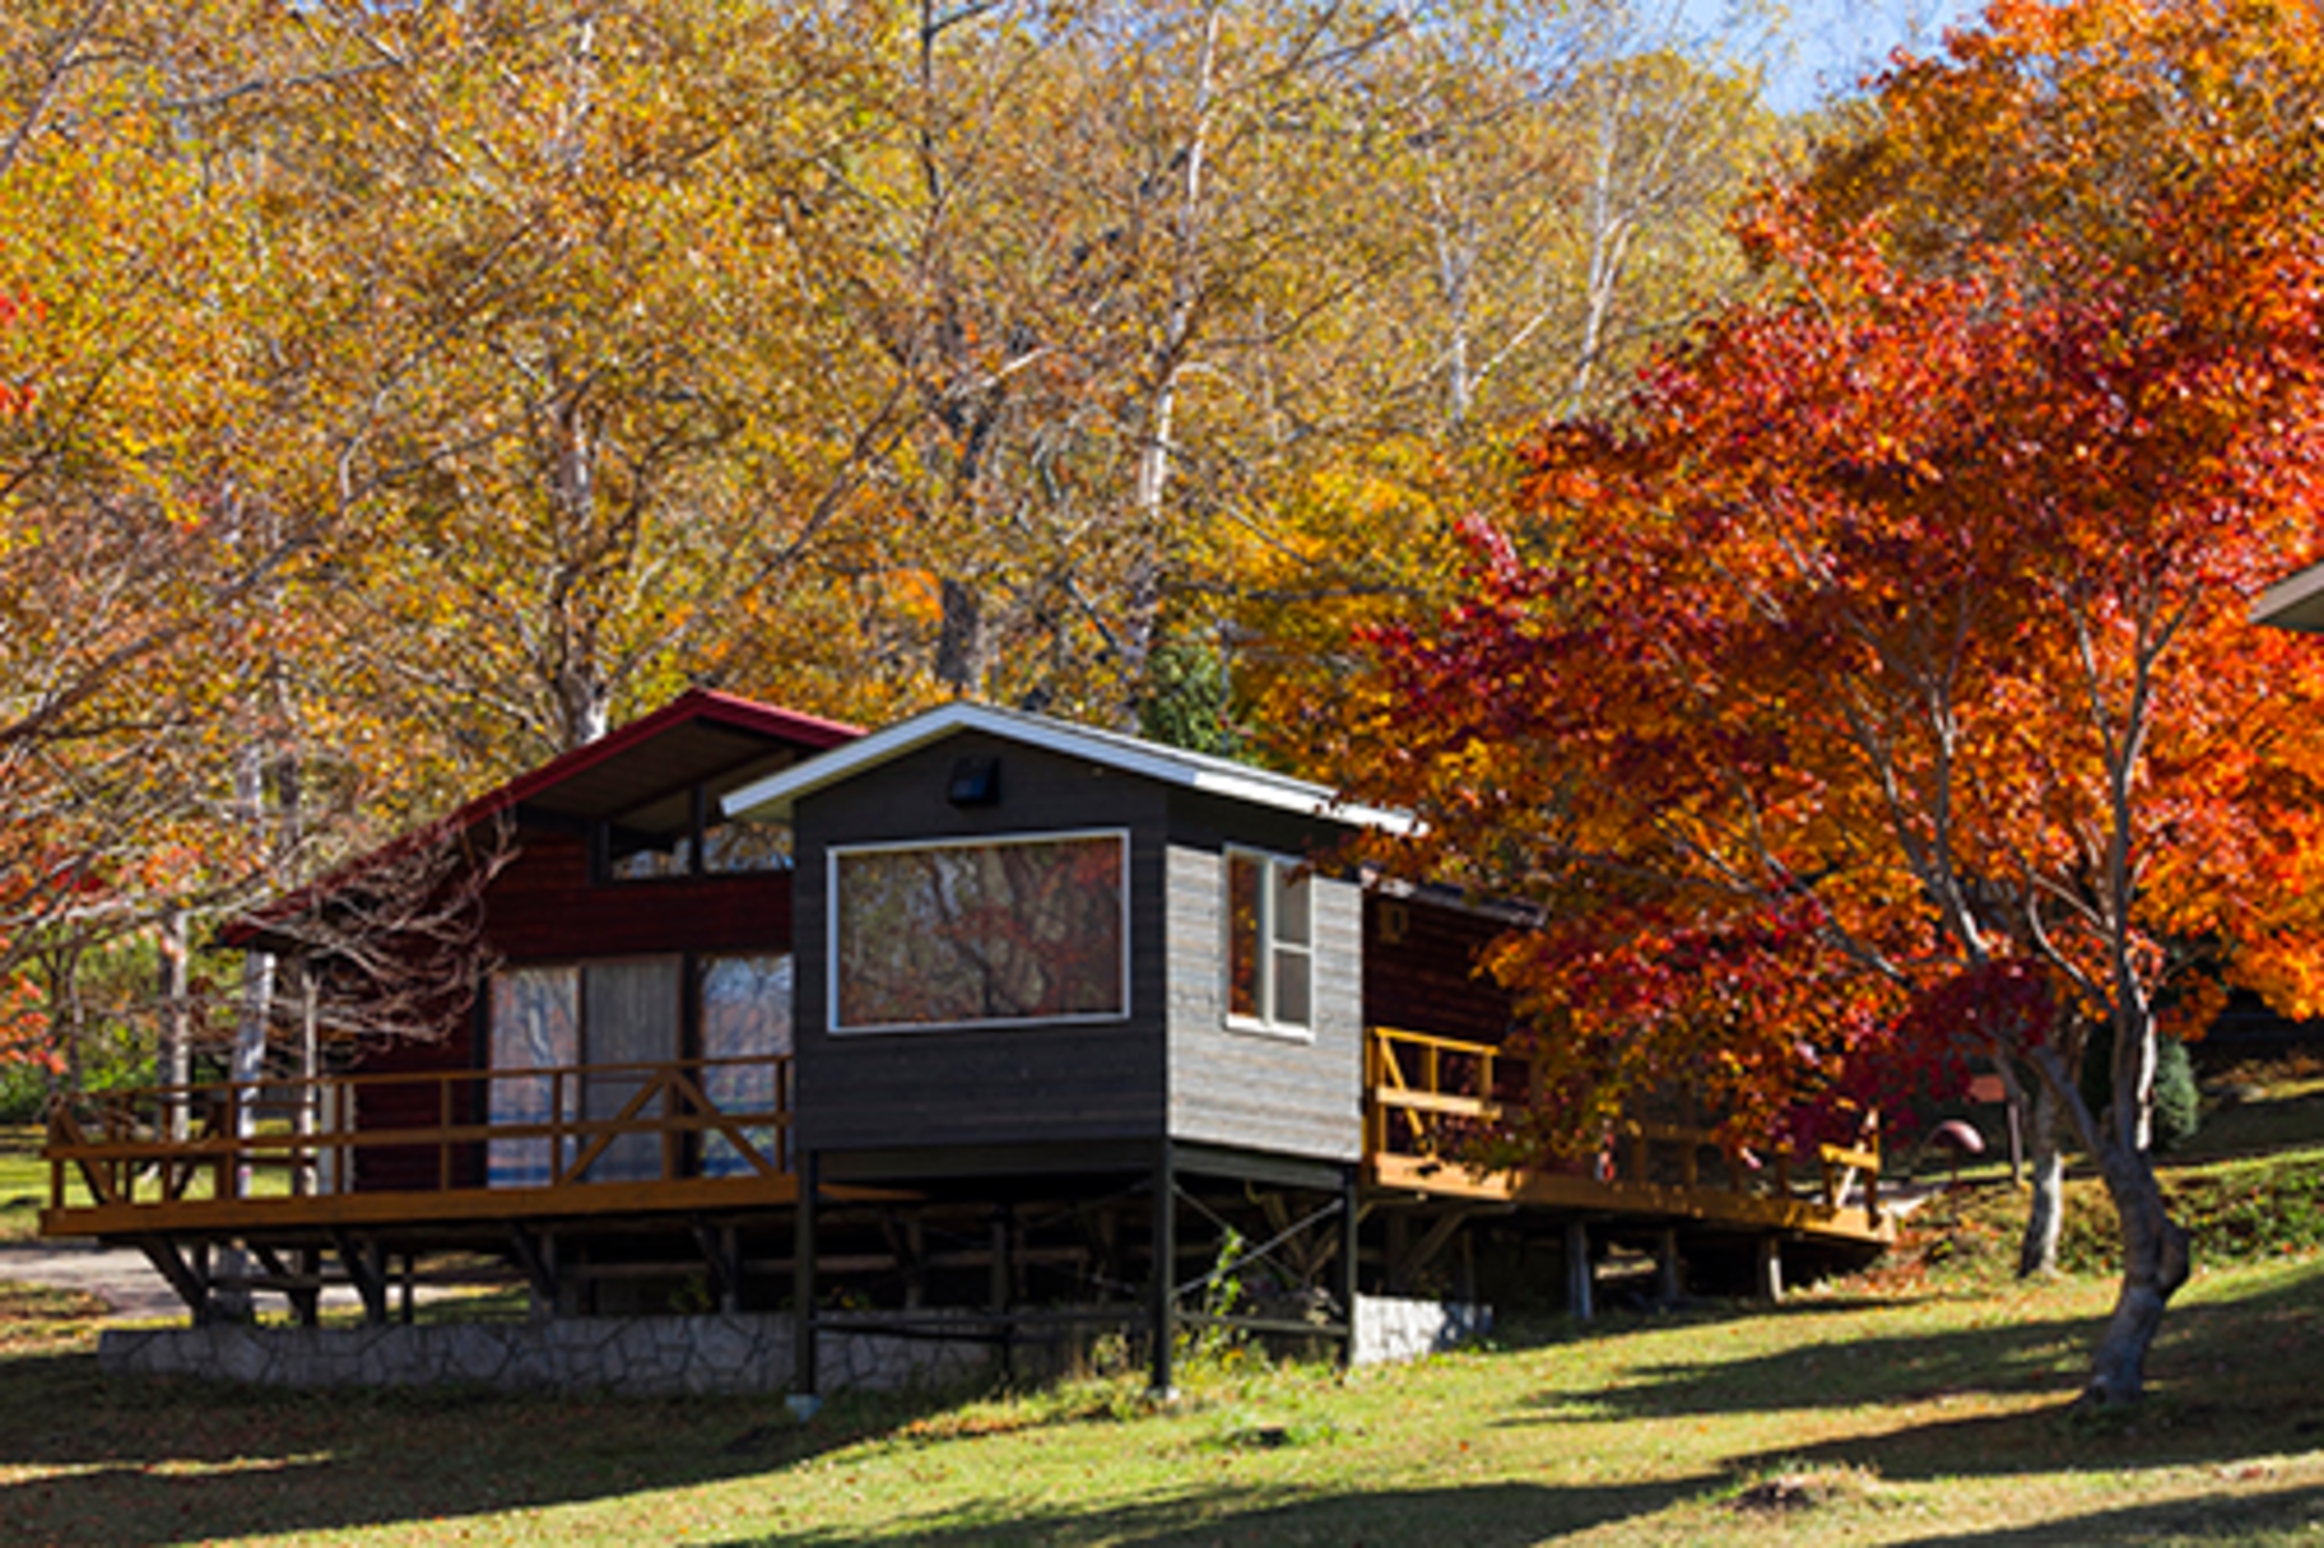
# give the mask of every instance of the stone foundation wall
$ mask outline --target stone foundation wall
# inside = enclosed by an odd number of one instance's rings
[[[99,1366],[108,1374],[182,1377],[297,1387],[446,1385],[472,1384],[504,1389],[613,1390],[642,1395],[780,1392],[787,1386],[793,1369],[793,1320],[785,1313],[687,1317],[578,1318],[525,1322],[309,1328],[226,1324],[168,1328],[109,1328],[100,1337]],[[819,1374],[825,1390],[955,1386],[982,1379],[994,1366],[992,1346],[853,1330],[823,1332],[818,1347]],[[1358,1306],[1358,1364],[1422,1357],[1490,1328],[1490,1308],[1426,1301],[1361,1297]],[[1014,1365],[1019,1379],[1039,1379],[1063,1352],[1020,1344]]]
[[[778,1392],[787,1386],[793,1370],[793,1320],[780,1313],[689,1317],[577,1318],[527,1322],[338,1328],[224,1325],[159,1329],[106,1329],[100,1338],[99,1367],[109,1374],[177,1376],[299,1387],[479,1384],[503,1389],[610,1389],[642,1395]],[[950,1385],[979,1377],[990,1367],[989,1346],[848,1332],[822,1334],[818,1350],[821,1380],[832,1389],[897,1390],[916,1385]]]

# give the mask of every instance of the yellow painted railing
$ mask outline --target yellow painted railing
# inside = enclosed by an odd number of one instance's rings
[[[1531,1062],[1488,1045],[1376,1026],[1366,1036],[1366,1154],[1459,1161],[1500,1132],[1510,1107],[1538,1100]],[[1716,1187],[1740,1193],[1793,1197],[1798,1158],[1778,1146],[1763,1146],[1769,1162],[1759,1163],[1754,1149],[1702,1127],[1624,1120],[1594,1158],[1569,1165],[1608,1187],[1647,1186],[1693,1189]],[[1860,1183],[1862,1208],[1877,1214],[1880,1159],[1876,1121],[1858,1146],[1820,1146],[1807,1186],[1809,1198],[1837,1210]],[[1706,1177],[1705,1158],[1711,1159],[1719,1176]]]
[[[276,1079],[147,1088],[93,1096],[52,1116],[44,1156],[50,1166],[50,1206],[156,1204],[202,1199],[241,1200],[347,1192],[440,1192],[463,1188],[584,1186],[599,1181],[678,1181],[715,1174],[777,1177],[790,1173],[793,1082],[790,1055],[717,1059]],[[723,1086],[734,1093],[721,1102],[707,1093]],[[590,1092],[598,1092],[599,1115],[588,1114]],[[76,1178],[87,1197],[72,1196]]]

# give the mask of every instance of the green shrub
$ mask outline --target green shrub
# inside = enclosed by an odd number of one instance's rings
[[[45,1071],[29,1063],[0,1064],[0,1124],[15,1125],[35,1123],[42,1117],[48,1091],[48,1077]]]
[[[2192,1139],[2200,1127],[2200,1095],[2192,1062],[2185,1045],[2173,1037],[2158,1036],[2153,1105],[2153,1144],[2158,1152],[2168,1152]],[[2113,1102],[2111,1079],[2112,1028],[2102,1023],[2093,1030],[2083,1056],[2080,1078],[2081,1094],[2093,1113],[2102,1117]]]

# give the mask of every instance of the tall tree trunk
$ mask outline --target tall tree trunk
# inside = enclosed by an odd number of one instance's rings
[[[234,1140],[247,1142],[257,1131],[256,1100],[264,1073],[267,1036],[275,985],[276,960],[270,952],[246,951],[243,955],[241,1000],[228,1075],[234,1090]],[[254,1302],[246,1281],[250,1268],[249,1254],[239,1244],[223,1247],[218,1254],[219,1287],[212,1296],[212,1313],[223,1320],[248,1321],[255,1316]],[[246,1161],[236,1166],[236,1194],[247,1197],[254,1176]]]
[[[2169,1216],[2151,1160],[2151,1100],[2156,1034],[2152,1015],[2143,1000],[2125,994],[2114,1015],[2113,1104],[2095,1148],[2121,1228],[2124,1272],[2117,1302],[2100,1339],[2081,1401],[2097,1407],[2136,1403],[2143,1395],[2145,1360],[2170,1299],[2191,1275],[2190,1234]]]
[[[988,641],[980,594],[972,584],[947,576],[940,585],[941,613],[934,675],[957,697],[977,698],[982,696],[986,674]]]
[[[2171,1296],[2187,1281],[2191,1270],[2190,1234],[2168,1216],[2149,1153],[2111,1135],[2100,1159],[2105,1179],[2119,1217],[2123,1240],[2124,1264],[2122,1285],[2096,1351],[2081,1401],[2094,1407],[2135,1403],[2143,1396],[2145,1360]]]
[[[1129,692],[1124,714],[1134,715],[1133,702],[1148,689],[1155,629],[1161,606],[1163,557],[1169,548],[1166,517],[1177,432],[1178,389],[1194,345],[1197,315],[1207,287],[1206,248],[1209,209],[1206,180],[1216,102],[1216,77],[1223,19],[1222,8],[1213,5],[1204,16],[1194,84],[1193,119],[1180,153],[1178,203],[1175,218],[1170,300],[1150,366],[1152,394],[1147,404],[1134,493],[1142,555],[1133,566],[1118,647]]]
[[[188,1112],[184,1088],[191,1080],[191,1047],[189,989],[189,931],[185,909],[173,906],[163,916],[160,939],[162,1009],[160,1032],[157,1042],[156,1083],[178,1089],[165,1102],[164,1137],[172,1142],[185,1140],[188,1130]]]
[[[2064,1115],[2057,1096],[2043,1082],[2035,1081],[2027,1114],[2026,1150],[2030,1191],[2028,1216],[2021,1244],[2018,1272],[2020,1278],[2046,1277],[2056,1273],[2063,1220],[2063,1160],[2061,1138]]]

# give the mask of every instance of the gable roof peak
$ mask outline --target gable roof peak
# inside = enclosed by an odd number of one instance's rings
[[[1398,834],[1414,831],[1417,820],[1408,812],[1344,801],[1329,787],[1237,761],[1029,712],[962,698],[905,719],[731,792],[723,803],[728,816],[788,817],[794,800],[958,733],[979,732],[1185,788],[1255,805]]]

